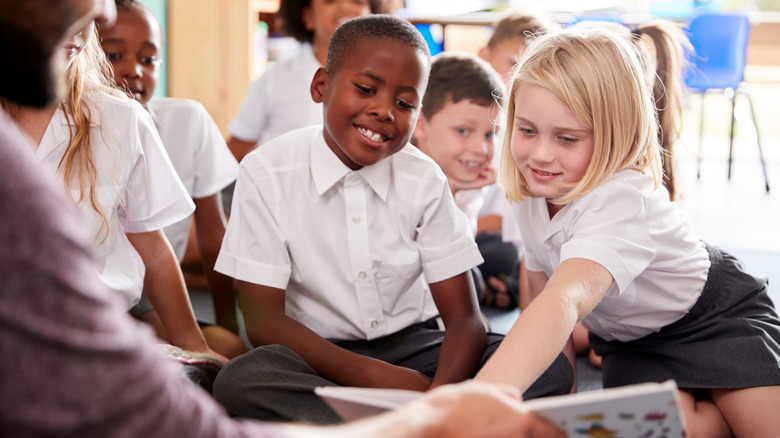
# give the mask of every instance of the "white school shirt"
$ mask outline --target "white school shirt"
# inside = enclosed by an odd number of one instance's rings
[[[207,197],[219,192],[235,180],[238,172],[238,164],[228,148],[222,135],[214,120],[203,106],[195,100],[164,97],[155,97],[148,102],[147,107],[154,121],[163,144],[175,170],[191,198],[195,199]],[[192,215],[172,225],[165,227],[164,231],[170,242],[179,261],[183,259],[186,250]]]
[[[285,290],[285,312],[326,339],[335,340],[372,339],[393,333],[438,314],[427,284],[450,278],[482,263],[482,258],[462,214],[455,206],[444,175],[434,162],[412,145],[373,165],[352,172],[326,145],[321,126],[303,128],[284,135],[247,155],[240,164],[231,217],[215,269],[236,279]]]
[[[313,101],[310,92],[310,86],[315,73],[321,65],[314,55],[314,50],[311,44],[306,43],[301,46],[297,56],[270,63],[262,76],[250,84],[246,95],[238,112],[228,125],[228,129],[233,137],[246,141],[253,141],[260,145],[294,129],[312,125],[321,125],[323,121],[322,114],[323,110],[321,106]]]
[[[597,262],[609,271],[615,280],[602,300],[582,322],[585,327],[604,339],[626,341],[637,339],[658,330],[682,317],[695,304],[704,286],[710,264],[708,254],[701,241],[690,230],[690,218],[668,200],[668,193],[661,185],[655,190],[652,176],[627,169],[616,174],[595,190],[565,206],[550,220],[545,199],[528,197],[515,205],[526,251],[525,260],[528,271],[542,271],[549,277],[562,261],[573,258],[583,258]]]
[[[86,99],[91,102],[92,127],[91,134],[92,157],[97,173],[95,192],[99,203],[108,221],[108,235],[104,233],[102,218],[91,206],[88,199],[77,202],[89,234],[94,240],[100,267],[99,276],[109,289],[120,295],[128,309],[137,303],[141,295],[145,270],[143,261],[124,233],[139,233],[157,230],[188,217],[194,211],[194,205],[176,174],[165,151],[149,114],[135,101],[94,92],[87,94]],[[57,168],[67,148],[70,136],[69,124],[62,110],[58,108],[49,124],[36,153],[37,158],[47,167],[61,175]],[[78,179],[73,179],[70,185],[70,195],[75,202],[80,198]]]

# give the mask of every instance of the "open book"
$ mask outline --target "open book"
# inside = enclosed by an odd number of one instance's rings
[[[554,423],[567,432],[569,437],[640,437],[644,438],[659,437],[684,437],[683,417],[679,407],[679,396],[674,380],[661,383],[649,383],[532,400],[523,403],[527,408]],[[420,397],[422,393],[402,390],[344,387],[320,387],[315,390],[343,419],[349,421],[377,414],[399,406]]]

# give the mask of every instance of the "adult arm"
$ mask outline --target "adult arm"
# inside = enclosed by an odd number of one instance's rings
[[[486,332],[479,315],[479,309],[470,272],[466,272],[445,280],[429,284],[431,293],[439,311],[446,330],[440,349],[436,373],[432,383],[431,388],[445,384],[459,382],[471,378],[484,351],[486,344]]]
[[[238,334],[238,325],[235,304],[235,296],[232,278],[214,270],[214,268],[224,235],[226,226],[226,222],[222,207],[221,193],[218,192],[210,196],[193,199],[196,207],[194,221],[196,239],[204,271],[207,279],[213,302],[217,324],[233,332]]]
[[[291,349],[310,365],[321,376],[338,384],[347,386],[398,388],[422,391],[426,390],[430,383],[428,378],[414,370],[389,364],[389,363],[354,353],[339,347],[285,314],[285,291],[280,289],[238,280],[238,289],[248,337],[251,343],[256,346],[272,344],[279,344]]]
[[[569,339],[575,325],[591,311],[603,297],[613,281],[611,274],[602,266],[594,261],[578,258],[571,258],[563,261],[550,278],[543,290],[520,315],[500,346],[488,362],[477,375],[478,380],[513,384],[523,391],[529,387],[555,359]]]
[[[210,353],[227,363],[227,359],[213,351],[208,347],[201,331],[198,326],[178,263],[174,253],[162,230],[156,230],[151,232],[137,233],[126,233],[127,237],[142,259],[146,268],[144,280],[144,290],[160,318],[165,328],[169,338],[169,342],[186,350]]]

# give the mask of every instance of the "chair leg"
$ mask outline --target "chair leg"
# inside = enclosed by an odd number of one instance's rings
[[[700,179],[701,167],[703,144],[704,120],[704,103],[706,92],[701,93],[700,105],[701,103],[700,112],[699,135],[699,148],[697,164],[697,180]]]
[[[758,148],[762,169],[765,179],[765,186],[766,192],[770,192],[770,187],[768,181],[768,176],[763,152],[760,140],[760,136],[759,129],[757,123],[757,118],[752,99],[749,93],[745,91],[741,91],[742,94],[745,95],[748,101],[754,126],[756,133],[756,140]]]
[[[730,137],[729,148],[728,163],[727,180],[730,181],[733,155],[734,130],[735,126],[735,116],[736,94],[736,90],[731,90],[731,97],[732,109],[731,116]]]

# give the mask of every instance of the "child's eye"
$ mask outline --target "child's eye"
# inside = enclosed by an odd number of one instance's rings
[[[527,136],[531,136],[537,133],[536,132],[536,131],[530,128],[528,128],[518,127],[518,131]]]
[[[361,94],[369,95],[373,95],[374,91],[371,87],[367,87],[362,85],[356,84],[354,85]]]
[[[414,109],[415,107],[415,105],[399,99],[397,102],[398,106],[404,109]]]
[[[470,130],[466,128],[456,128],[456,131],[459,135],[463,136],[467,136],[470,134]]]
[[[112,63],[120,61],[122,56],[120,55],[122,54],[114,53],[108,53],[107,51],[106,55],[107,59]]]
[[[574,143],[578,140],[575,138],[563,136],[560,136],[559,138],[561,142],[569,144]]]
[[[485,136],[486,139],[492,139],[496,136],[494,132],[487,132]]]
[[[151,56],[149,57],[142,57],[140,58],[140,62],[144,65],[151,66],[157,63],[159,59],[155,56]]]

